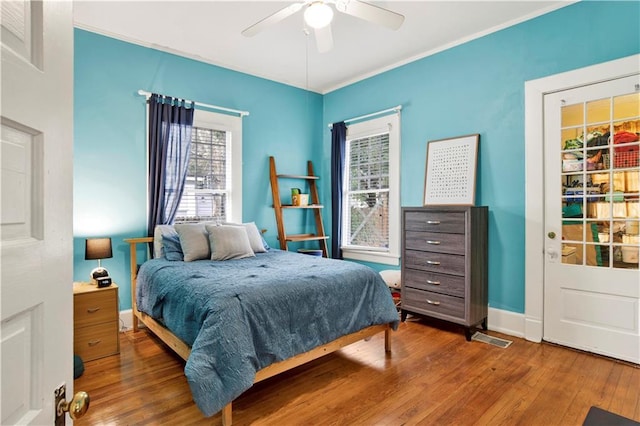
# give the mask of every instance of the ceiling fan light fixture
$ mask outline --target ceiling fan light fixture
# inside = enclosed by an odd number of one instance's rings
[[[304,19],[307,25],[315,29],[323,28],[330,24],[333,18],[333,11],[331,7],[324,3],[317,1],[319,2],[314,2],[307,7],[304,13]]]

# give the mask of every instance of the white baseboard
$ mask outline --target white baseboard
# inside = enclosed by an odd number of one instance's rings
[[[497,309],[489,307],[488,312],[488,329],[494,331],[513,336],[523,338],[525,337],[525,318],[524,314],[516,313],[509,311]]]
[[[133,325],[132,315],[132,311],[133,310],[130,309],[122,311],[119,312],[120,324],[120,331],[123,332],[127,331],[132,329]]]

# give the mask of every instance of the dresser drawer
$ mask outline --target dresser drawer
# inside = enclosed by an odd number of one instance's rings
[[[465,251],[465,234],[440,233],[413,231],[405,231],[405,248],[411,250],[431,251],[436,252],[464,255]]]
[[[465,272],[465,256],[461,255],[448,254],[410,250],[405,250],[405,256],[403,260],[405,267],[415,269],[439,273],[451,274],[464,276]]]
[[[465,297],[465,278],[461,276],[441,274],[415,270],[406,268],[402,281],[404,287],[414,288],[459,297]]]
[[[465,234],[465,212],[457,212],[435,211],[426,213],[419,211],[406,211],[404,217],[404,227],[405,231],[420,231],[444,233],[452,233]]]
[[[74,327],[74,353],[78,354],[84,361],[87,361],[119,353],[119,346],[118,321],[112,321],[80,328]]]
[[[464,320],[465,316],[465,299],[457,297],[445,295],[433,292],[404,287],[402,288],[402,309],[407,309],[411,311],[428,315],[437,316],[432,314],[437,314]]]
[[[74,294],[74,324],[76,328],[78,327],[112,321],[117,321],[118,316],[117,297],[117,292],[115,290],[96,291],[85,293]]]

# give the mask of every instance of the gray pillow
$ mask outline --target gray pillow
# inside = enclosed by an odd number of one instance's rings
[[[206,225],[206,230],[209,235],[209,242],[211,249],[211,260],[222,260],[239,259],[255,256],[250,244],[246,229],[242,226],[232,226],[222,225],[218,226],[212,225]]]
[[[250,244],[251,247],[254,253],[259,253],[266,252],[267,248],[261,234],[256,225],[255,222],[243,223],[228,223],[226,222],[222,225],[241,226],[245,227]]]
[[[208,237],[206,228],[204,223],[197,223],[193,224],[176,224],[174,227],[179,236],[182,249],[184,256],[184,261],[191,261],[211,258],[210,257],[210,250]]]

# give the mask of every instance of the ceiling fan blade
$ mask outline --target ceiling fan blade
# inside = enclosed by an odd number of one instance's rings
[[[286,7],[263,19],[247,28],[242,31],[242,35],[247,37],[251,37],[255,35],[270,26],[286,18],[299,11],[305,3],[304,2],[300,3],[294,3]]]
[[[367,21],[384,26],[393,30],[397,30],[401,26],[405,19],[403,15],[359,0],[336,0],[336,9],[339,11]]]
[[[314,32],[316,41],[316,45],[319,53],[325,53],[329,51],[333,48],[333,40],[331,26],[332,25],[328,25],[322,28],[314,29]]]

